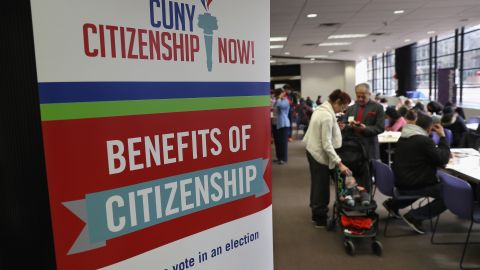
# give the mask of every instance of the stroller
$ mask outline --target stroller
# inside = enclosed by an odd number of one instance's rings
[[[352,171],[354,177],[341,175],[337,168],[333,176],[335,187],[336,199],[333,208],[333,213],[327,224],[327,230],[331,231],[335,229],[337,225],[340,227],[344,236],[344,243],[345,251],[350,255],[355,255],[355,248],[354,239],[365,238],[370,238],[372,251],[375,254],[381,256],[383,251],[383,246],[376,238],[378,227],[378,216],[375,211],[377,206],[372,194],[372,180],[370,174],[368,153],[365,148],[362,138],[356,137],[345,137],[342,142],[342,146],[337,152],[341,158],[343,163]],[[359,185],[352,186],[352,182],[355,183],[354,179],[358,180]]]

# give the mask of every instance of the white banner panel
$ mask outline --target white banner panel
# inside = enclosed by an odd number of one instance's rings
[[[199,0],[84,0],[31,0],[40,106],[57,269],[61,270],[88,269],[272,269],[271,203],[269,36],[269,1]],[[229,243],[235,247],[227,251]]]
[[[126,270],[137,269],[138,264],[146,267],[141,270],[185,269],[189,268],[198,269],[221,270],[227,269],[232,270],[256,270],[273,269],[273,249],[272,226],[271,222],[272,208],[270,207],[257,213],[225,224],[191,236],[132,258],[101,269],[106,270]]]
[[[39,82],[80,81],[155,81],[166,79],[174,81],[269,81],[269,1],[248,0],[244,1],[212,1],[208,12],[217,19],[218,30],[213,30],[212,55],[212,73],[206,69],[206,53],[204,44],[204,30],[198,26],[198,16],[207,13],[200,1],[147,1],[118,0],[84,1],[32,0],[33,21]],[[198,52],[194,53],[194,59],[181,61],[179,55],[177,60],[157,60],[156,55],[150,60],[149,31],[158,31],[160,35],[164,33],[190,35],[199,37]],[[173,4],[173,14],[184,13],[179,15],[182,19],[173,19],[173,29],[178,26],[179,30],[166,29],[163,25],[157,28],[151,25],[151,11],[154,21],[163,21],[162,14],[163,3],[167,9]],[[103,33],[105,56],[86,57],[84,44],[85,40],[83,32],[85,24],[94,26],[97,33],[93,33],[91,28],[86,29],[90,50],[100,50],[100,25],[103,25]],[[130,51],[132,56],[139,55],[139,30],[146,30],[142,35],[144,53],[149,59],[122,58],[122,39],[125,44],[126,58]],[[219,63],[218,38],[227,40],[228,63]],[[240,63],[240,48],[248,41],[253,42],[248,58],[250,64]],[[187,4],[192,11],[193,20],[189,20],[187,14]],[[112,46],[114,42],[116,56],[112,58]],[[166,51],[165,46],[160,46],[160,52]],[[173,42],[166,39],[166,44],[171,46]],[[120,31],[119,27],[124,27],[124,34]],[[191,48],[182,50],[191,53]],[[129,32],[127,27],[135,31]],[[106,26],[112,26],[110,31]],[[113,43],[110,35],[114,36]]]

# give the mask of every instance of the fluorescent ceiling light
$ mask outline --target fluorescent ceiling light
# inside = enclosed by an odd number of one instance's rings
[[[334,50],[329,50],[328,53],[334,53]]]
[[[318,58],[325,58],[329,56],[325,55],[308,55],[306,56],[305,57],[305,58],[309,58],[313,59]]]
[[[404,12],[404,10],[396,10],[395,9],[394,14],[403,14]]]
[[[270,63],[276,63],[276,60],[270,60]]]
[[[290,55],[290,52],[284,52],[285,55]]]
[[[362,38],[368,36],[368,34],[340,34],[338,35],[332,35],[327,38],[330,39],[340,39],[357,38]]]
[[[412,40],[408,39],[405,39],[404,42],[410,42]]]
[[[309,14],[308,13],[307,18],[314,18],[318,16],[318,14]]]
[[[270,37],[270,42],[275,42],[286,41],[287,39],[287,37]]]
[[[349,42],[329,42],[331,43],[325,42],[327,43],[321,43],[317,46],[344,46],[352,44]]]
[[[430,34],[435,34],[435,31],[428,31],[427,34],[432,35]]]
[[[309,60],[314,61],[315,61],[315,58],[312,58]]]
[[[284,45],[270,45],[270,49],[280,49],[284,47]]]

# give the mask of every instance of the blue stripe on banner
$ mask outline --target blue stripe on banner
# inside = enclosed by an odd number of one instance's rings
[[[239,96],[252,96],[269,95],[270,82],[51,82],[47,83],[39,83],[40,104],[53,103],[84,102],[105,101],[134,100],[159,99],[182,98],[220,97]]]

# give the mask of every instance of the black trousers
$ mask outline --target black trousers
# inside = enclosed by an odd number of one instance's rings
[[[442,187],[440,183],[433,185],[429,186],[416,190],[403,190],[399,193],[406,195],[417,195],[434,198],[434,200],[427,204],[419,208],[415,209],[409,211],[408,214],[415,219],[421,221],[432,218],[437,216],[446,210],[443,200]],[[393,209],[401,209],[411,205],[416,200],[402,200],[400,201],[393,201],[392,206]]]
[[[308,159],[311,177],[310,204],[312,212],[312,219],[315,220],[327,217],[328,211],[328,206],[330,199],[330,181],[331,171],[328,166],[321,164],[315,160],[311,154],[306,150],[307,159]]]
[[[275,124],[274,126],[273,123],[271,128],[274,141],[275,151],[276,159],[279,160],[280,160],[280,154],[279,138],[278,131]]]
[[[277,129],[278,139],[278,147],[277,156],[278,160],[283,160],[281,161],[287,162],[288,160],[288,141],[289,127],[282,127],[284,128]]]

